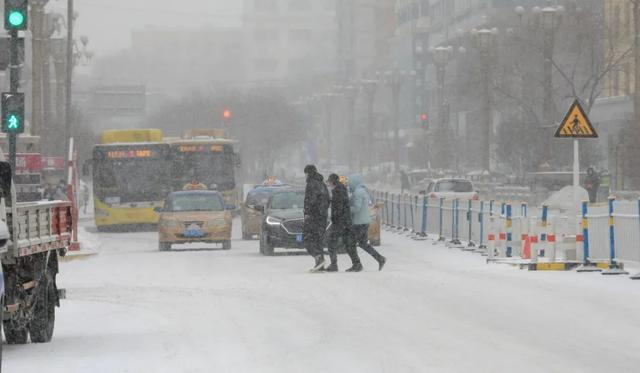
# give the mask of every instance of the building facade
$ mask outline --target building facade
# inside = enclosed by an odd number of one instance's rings
[[[333,78],[337,70],[336,53],[337,24],[336,19],[336,4],[334,0],[244,0],[242,19],[244,38],[243,44],[246,55],[244,61],[245,81],[248,86],[273,86],[310,85],[314,82]]]

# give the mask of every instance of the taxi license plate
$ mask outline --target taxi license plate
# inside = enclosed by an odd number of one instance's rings
[[[296,241],[299,242],[303,242],[303,235],[301,234],[297,234],[296,237]]]
[[[190,238],[198,238],[203,237],[204,234],[201,228],[197,226],[191,226],[185,230],[184,235],[185,237]]]

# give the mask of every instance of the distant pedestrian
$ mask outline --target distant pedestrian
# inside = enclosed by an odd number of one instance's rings
[[[68,200],[67,189],[68,189],[67,185],[65,181],[61,179],[55,189],[54,196],[53,194],[53,199],[56,200],[64,201]]]
[[[379,270],[382,270],[386,262],[386,258],[376,251],[369,242],[368,235],[369,227],[372,222],[369,209],[370,205],[370,195],[360,175],[353,175],[348,178],[349,186],[352,192],[350,202],[350,206],[355,242],[352,246],[353,250],[357,250],[356,246],[359,246],[373,257],[379,263]],[[348,272],[358,272],[362,270],[362,265],[358,263],[358,265],[355,264]]]
[[[43,199],[46,200],[50,200],[48,201],[54,200],[55,193],[55,189],[50,183],[46,183],[43,189]]]
[[[585,188],[588,192],[589,198],[590,203],[594,203],[597,202],[598,189],[599,189],[601,182],[601,178],[599,174],[592,166],[587,169],[587,176],[585,179]]]
[[[404,194],[406,189],[406,191],[410,191],[411,185],[410,180],[407,174],[404,170],[402,170],[400,171],[401,183],[401,193]]]
[[[305,247],[310,255],[315,259],[315,264],[310,272],[318,272],[324,270],[324,257],[323,248],[324,236],[327,226],[328,219],[329,197],[327,186],[325,185],[323,176],[319,173],[314,165],[307,165],[304,170],[306,177],[306,183],[304,207],[304,223],[303,230]]]
[[[81,193],[82,201],[83,213],[86,215],[89,202],[90,193],[88,185],[82,182],[81,187]]]
[[[338,272],[338,266],[337,260],[338,256],[338,249],[340,242],[345,247],[352,261],[352,268],[362,267],[353,241],[354,239],[353,235],[350,208],[349,194],[346,186],[341,182],[340,177],[336,174],[331,174],[328,179],[328,184],[332,191],[331,196],[331,226],[327,233],[327,242],[331,263],[326,270],[328,272]]]

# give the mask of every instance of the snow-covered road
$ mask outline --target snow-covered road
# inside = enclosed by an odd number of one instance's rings
[[[640,372],[640,284],[625,277],[608,278],[595,274],[525,272],[505,265],[486,265],[480,256],[384,233],[381,251],[390,259],[383,272],[377,272],[376,262],[363,254],[366,273],[307,274],[312,261],[306,255],[259,256],[257,242],[234,240],[232,250],[157,252],[156,233],[96,234],[87,226],[84,239],[99,246],[100,254],[88,260],[62,264],[59,286],[67,288],[67,299],[58,311],[54,341],[46,345],[5,346],[4,373],[230,372]],[[341,256],[342,270],[349,264],[347,256]],[[236,220],[236,237],[240,237]]]

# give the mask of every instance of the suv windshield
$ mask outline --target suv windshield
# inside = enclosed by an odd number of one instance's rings
[[[224,211],[224,205],[222,199],[218,193],[181,193],[179,194],[173,194],[168,197],[165,206],[165,210],[171,212],[194,211]]]
[[[469,193],[473,192],[473,187],[470,181],[463,180],[444,180],[437,183],[435,188],[435,192],[444,192],[465,193]]]
[[[302,209],[304,205],[304,192],[297,192],[292,191],[288,192],[281,192],[277,193],[272,196],[271,205],[271,209],[281,210],[286,209]]]

